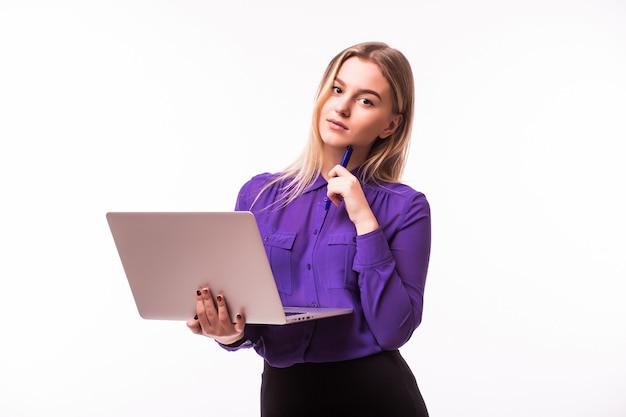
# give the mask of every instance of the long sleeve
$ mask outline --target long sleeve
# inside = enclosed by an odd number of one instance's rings
[[[393,349],[402,346],[410,337],[421,321],[422,315],[424,290],[430,254],[431,236],[430,207],[423,194],[417,194],[407,202],[400,228],[388,239],[384,234],[382,229],[357,237],[356,253],[353,268],[358,274],[358,283],[360,290],[363,313],[377,342],[385,349]]]

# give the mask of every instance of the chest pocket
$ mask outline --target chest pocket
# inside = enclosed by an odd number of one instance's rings
[[[263,241],[279,292],[289,295],[292,293],[292,251],[296,235],[296,233],[272,232],[263,234],[262,233]]]
[[[327,260],[328,264],[331,268],[332,273],[328,274],[329,281],[328,288],[343,288],[351,290],[355,290],[357,286],[357,275],[352,268],[354,262],[354,258],[356,254],[356,237],[353,233],[329,234],[328,243]]]

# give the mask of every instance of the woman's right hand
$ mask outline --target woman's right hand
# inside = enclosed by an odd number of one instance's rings
[[[206,336],[214,339],[220,343],[226,345],[235,343],[243,338],[245,326],[245,319],[242,314],[237,314],[236,322],[232,324],[226,302],[225,298],[222,293],[216,297],[217,303],[214,301],[209,288],[205,287],[198,290],[196,296],[196,317],[187,321],[187,325],[193,333]]]

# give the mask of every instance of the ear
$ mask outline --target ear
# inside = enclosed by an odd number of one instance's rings
[[[380,133],[378,137],[381,139],[385,139],[393,134],[398,129],[401,124],[403,120],[403,118],[401,114],[394,114],[386,128]]]

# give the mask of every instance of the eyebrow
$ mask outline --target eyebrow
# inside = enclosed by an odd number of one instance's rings
[[[377,92],[373,90],[367,89],[361,89],[357,91],[359,92],[357,93],[364,94],[362,93],[374,95],[376,97],[382,102],[382,99],[381,95]],[[336,77],[335,80],[335,81],[343,86],[347,85],[340,78]]]

